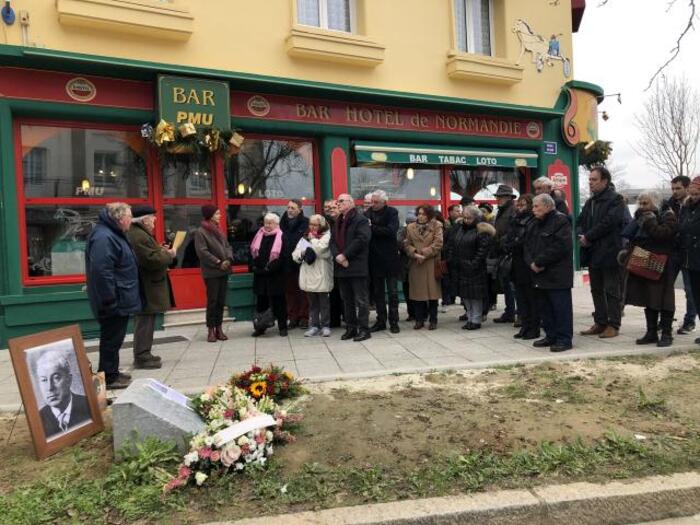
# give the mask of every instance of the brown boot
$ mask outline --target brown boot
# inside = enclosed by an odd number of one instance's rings
[[[223,341],[228,340],[228,338],[223,331],[222,326],[220,325],[216,327],[215,328],[215,334],[217,339]]]
[[[607,326],[604,331],[600,333],[599,338],[613,338],[618,336],[619,335],[619,331],[613,327],[609,326]]]
[[[588,329],[580,332],[580,335],[585,335],[583,336],[592,335],[598,335],[604,332],[606,328],[606,326],[600,325],[596,323]]]
[[[207,342],[217,342],[216,329],[215,327],[208,327],[208,331]]]

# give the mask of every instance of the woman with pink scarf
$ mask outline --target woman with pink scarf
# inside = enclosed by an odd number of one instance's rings
[[[277,320],[280,336],[287,337],[287,311],[285,297],[284,250],[283,234],[279,226],[280,220],[279,216],[273,213],[267,213],[264,218],[264,224],[257,232],[251,244],[251,259],[250,268],[253,273],[253,291],[256,296],[256,312],[261,313],[270,308]],[[252,335],[256,337],[263,335],[265,330],[256,328]]]

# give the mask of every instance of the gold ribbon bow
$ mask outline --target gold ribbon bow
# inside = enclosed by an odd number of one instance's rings
[[[157,126],[155,130],[154,137],[154,141],[156,145],[161,146],[165,143],[170,142],[174,142],[175,136],[175,130],[173,125],[161,119]]]

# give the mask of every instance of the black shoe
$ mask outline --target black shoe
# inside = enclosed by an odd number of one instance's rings
[[[399,324],[394,324],[390,326],[390,331],[393,335],[394,334],[400,333],[400,327],[397,325]]]
[[[410,315],[406,318],[406,322],[411,322],[415,321],[415,317]]]
[[[685,335],[691,333],[695,331],[696,327],[694,323],[689,323],[691,324],[685,324],[682,326],[677,330],[677,334],[681,335]]]
[[[287,337],[288,335],[288,329],[286,328],[280,328],[279,331],[279,336],[282,337]]]
[[[524,334],[521,330],[513,335],[513,338],[518,339],[522,339]]]
[[[662,334],[657,344],[657,347],[668,347],[672,345],[673,339],[672,335],[668,333],[666,334]]]
[[[508,316],[504,314],[504,315],[494,319],[493,322],[498,324],[513,323],[515,319],[514,318],[513,316]]]
[[[531,340],[538,339],[540,336],[539,330],[538,332],[526,333],[521,336],[522,340]]]
[[[471,323],[467,330],[478,330],[481,328],[481,324],[477,323]]]
[[[563,345],[559,344],[555,344],[550,346],[550,352],[561,352],[566,351],[572,349],[572,345],[570,344]]]
[[[468,319],[468,314],[464,313],[466,314],[461,315],[458,319],[460,321],[467,321]]]
[[[520,316],[516,316],[514,322],[513,321],[513,326],[516,328],[521,328],[522,326],[522,322]]]
[[[428,328],[428,330],[435,330],[437,327],[437,322],[430,322]]]
[[[538,348],[548,347],[553,345],[555,343],[550,339],[544,336],[544,338],[537,340],[533,342],[533,347]]]
[[[423,328],[425,324],[423,321],[416,321],[413,328],[416,330],[419,330]]]
[[[122,376],[127,379],[130,380],[132,379],[132,375],[128,373],[121,370],[119,370],[119,375]]]
[[[295,320],[291,320],[288,324],[288,329],[294,329],[298,327],[299,325],[299,321]]]
[[[386,330],[386,324],[377,322],[368,330],[372,333],[380,331]]]
[[[160,358],[156,359],[151,359],[157,357],[155,356],[151,356],[152,358],[141,359],[134,361],[134,369],[159,369],[163,366]]]
[[[696,344],[700,344],[700,337],[699,337],[695,339],[694,342]]]
[[[358,332],[358,333],[353,339],[354,342],[359,342],[370,339],[371,338],[371,334],[369,330],[362,330]]]
[[[131,379],[126,377],[126,375],[120,372],[117,377],[111,381],[106,382],[106,388],[109,390],[120,389],[124,389],[128,387],[131,383]]]
[[[354,329],[347,329],[344,334],[341,335],[341,340],[345,341],[346,340],[352,339],[357,336],[357,331]]]
[[[264,335],[265,331],[266,330],[261,330],[257,329],[250,335],[253,337],[258,337]]]
[[[470,322],[468,322],[462,326],[462,329],[466,330],[470,330],[472,325],[472,323]]]
[[[635,341],[637,345],[642,345],[658,343],[659,339],[657,331],[647,331],[643,337],[638,339]]]

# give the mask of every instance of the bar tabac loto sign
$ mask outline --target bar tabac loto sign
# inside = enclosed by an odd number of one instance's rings
[[[226,130],[230,128],[230,97],[228,84],[224,82],[203,80],[184,77],[166,76],[160,75],[158,79],[158,104],[159,118],[176,125],[190,123],[199,128],[217,128],[221,130]]]

